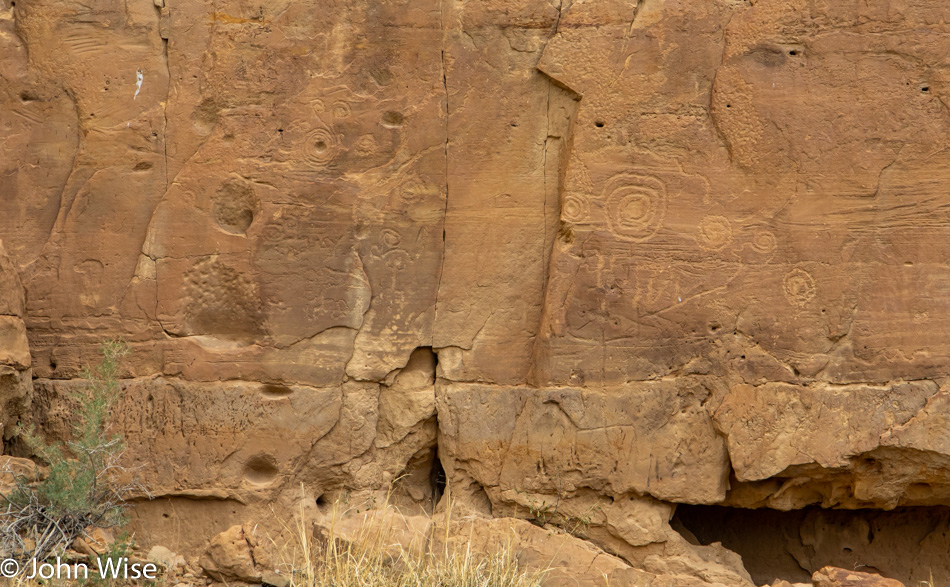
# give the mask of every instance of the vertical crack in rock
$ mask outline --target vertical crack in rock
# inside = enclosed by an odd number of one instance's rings
[[[166,95],[165,99],[162,103],[163,125],[162,134],[162,142],[164,161],[165,191],[167,192],[169,188],[169,175],[167,146],[168,142],[168,106],[172,89],[172,80],[169,59],[169,46],[168,31],[163,29],[163,11],[167,9],[164,4],[164,0],[157,0],[155,5],[158,17],[158,30],[161,41],[162,49],[162,56],[166,71]]]
[[[729,139],[724,131],[721,127],[718,119],[713,113],[713,102],[718,82],[719,72],[725,65],[728,40],[728,30],[734,16],[736,15],[734,11],[722,28],[720,62],[714,73],[713,78],[709,86],[709,97],[706,109],[708,118],[715,133],[722,145],[726,150],[727,157],[730,162],[734,162],[733,147]]]
[[[76,120],[77,136],[70,166],[70,171],[67,175],[59,192],[57,206],[59,213],[52,223],[44,245],[37,255],[40,256],[47,251],[57,231],[57,227],[59,223],[59,218],[62,213],[62,208],[71,179],[76,172],[80,154],[84,141],[81,130],[82,124],[78,101],[76,97],[68,87],[64,86],[62,88],[63,94],[69,99],[73,106],[76,116]],[[18,29],[15,29],[25,48],[29,59],[29,46],[23,36]],[[25,281],[29,281],[28,277],[24,276]],[[37,262],[34,259],[31,264]]]
[[[22,45],[26,53],[27,60],[27,64],[29,67],[30,59],[30,48],[19,27],[19,21],[17,18],[17,11],[15,6],[11,7],[11,12],[13,23],[12,29],[15,35]]]
[[[542,154],[543,180],[543,188],[545,193],[544,210],[545,237],[542,243],[541,260],[544,268],[541,278],[541,307],[535,332],[526,377],[528,381],[532,380],[538,349],[538,343],[548,310],[548,298],[551,276],[555,273],[552,266],[555,262],[555,250],[560,223],[560,210],[564,187],[564,180],[571,147],[573,128],[569,125],[564,135],[559,137],[560,141],[557,192],[553,198],[554,230],[548,234],[549,218],[548,178],[547,157],[551,136],[551,102],[552,92],[559,88],[569,92],[574,100],[574,110],[571,114],[571,120],[576,114],[577,106],[583,96],[581,92],[565,85],[542,68],[540,61],[544,60],[544,53],[552,43],[556,41],[560,33],[560,27],[565,10],[569,10],[570,6],[564,7],[565,0],[560,0],[556,7],[558,13],[554,25],[552,35],[542,52],[537,70],[547,78],[549,83],[546,105],[546,130]]]
[[[446,32],[444,14],[445,0],[440,0],[440,14],[439,12],[441,37],[441,64],[444,99],[444,110],[445,116],[444,131],[445,135],[444,150],[444,175],[445,197],[442,219],[442,254],[436,292],[436,297],[434,317],[438,317],[438,310],[442,289],[442,279],[444,274],[446,253],[446,235],[449,189],[449,118],[450,114],[449,103],[449,95],[447,81],[447,70],[445,58],[445,40]]]

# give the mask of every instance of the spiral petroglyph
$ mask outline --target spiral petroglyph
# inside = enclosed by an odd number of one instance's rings
[[[589,202],[585,196],[578,194],[570,194],[565,197],[562,207],[562,219],[568,222],[575,223],[584,221],[588,218],[589,210]]]
[[[733,234],[731,225],[728,219],[722,216],[708,216],[701,221],[699,228],[699,242],[702,247],[711,250],[718,250],[723,248],[731,242],[733,238]]]
[[[636,174],[620,174],[609,181],[604,191],[606,203],[608,225],[612,233],[620,239],[639,242],[645,241],[651,238],[663,224],[667,203],[665,185],[655,177]]]
[[[308,134],[303,147],[304,156],[306,161],[309,166],[317,168],[323,167],[329,163],[338,153],[338,141],[334,134],[327,129],[323,128],[319,128],[312,131]]]
[[[783,280],[783,287],[788,301],[793,305],[803,307],[815,298],[817,292],[815,280],[809,273],[800,268],[796,268],[786,274]]]

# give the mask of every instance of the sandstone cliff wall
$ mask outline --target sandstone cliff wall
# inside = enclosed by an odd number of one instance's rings
[[[701,575],[693,561],[721,557],[722,581],[745,581],[725,554],[704,554],[669,527],[674,504],[847,509],[950,505],[948,191],[950,7],[939,1],[707,0],[103,0],[0,0],[0,237],[26,291],[25,311],[0,299],[0,317],[17,350],[6,363],[4,426],[25,414],[54,434],[67,430],[68,408],[62,399],[103,338],[121,336],[133,346],[119,423],[156,499],[136,509],[143,532],[194,544],[266,507],[325,501],[348,491],[379,494],[397,478],[396,500],[430,510],[444,474],[460,505],[482,515],[530,517],[540,503],[558,502],[562,520],[585,519],[584,538],[650,572]]]

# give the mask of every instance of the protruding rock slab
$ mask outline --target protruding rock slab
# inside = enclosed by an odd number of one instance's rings
[[[831,567],[826,567],[814,573],[812,580],[815,587],[904,587],[903,583],[874,574]]]
[[[553,495],[588,488],[615,495],[631,492],[651,495],[661,500],[694,503],[714,503],[724,499],[729,471],[727,449],[703,403],[711,396],[713,382],[684,378],[675,380],[637,383],[625,388],[602,391],[574,388],[542,389],[498,387],[475,384],[444,384],[438,388],[441,441],[452,472],[463,472],[490,491],[516,490]]]

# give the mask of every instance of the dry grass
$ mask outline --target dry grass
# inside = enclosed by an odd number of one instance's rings
[[[279,550],[283,555],[290,554],[291,561],[284,555],[283,571],[292,576],[292,587],[541,587],[543,572],[529,572],[521,569],[509,543],[488,554],[474,553],[469,540],[453,540],[449,533],[451,519],[444,520],[442,540],[419,534],[407,544],[404,537],[396,537],[392,516],[367,515],[355,534],[340,532],[338,525],[348,511],[335,503],[326,534],[319,540],[313,539],[303,515],[299,516],[293,545]]]
[[[455,527],[448,516],[438,525],[428,525],[429,531],[413,531],[396,509],[385,504],[378,509],[354,515],[357,511],[338,502],[333,507],[317,538],[303,508],[293,523],[283,525],[282,539],[266,538],[272,568],[276,567],[279,575],[290,580],[289,587],[541,587],[545,571],[527,571],[520,568],[510,541],[487,554],[477,553],[466,536],[451,536],[449,529]],[[15,587],[39,587],[49,584],[21,576],[0,584]],[[86,583],[92,587],[142,586],[142,582],[99,580]],[[151,585],[167,586],[176,583],[175,579],[161,577]],[[435,537],[430,529],[437,527],[441,533]],[[95,574],[91,564],[90,579]]]

